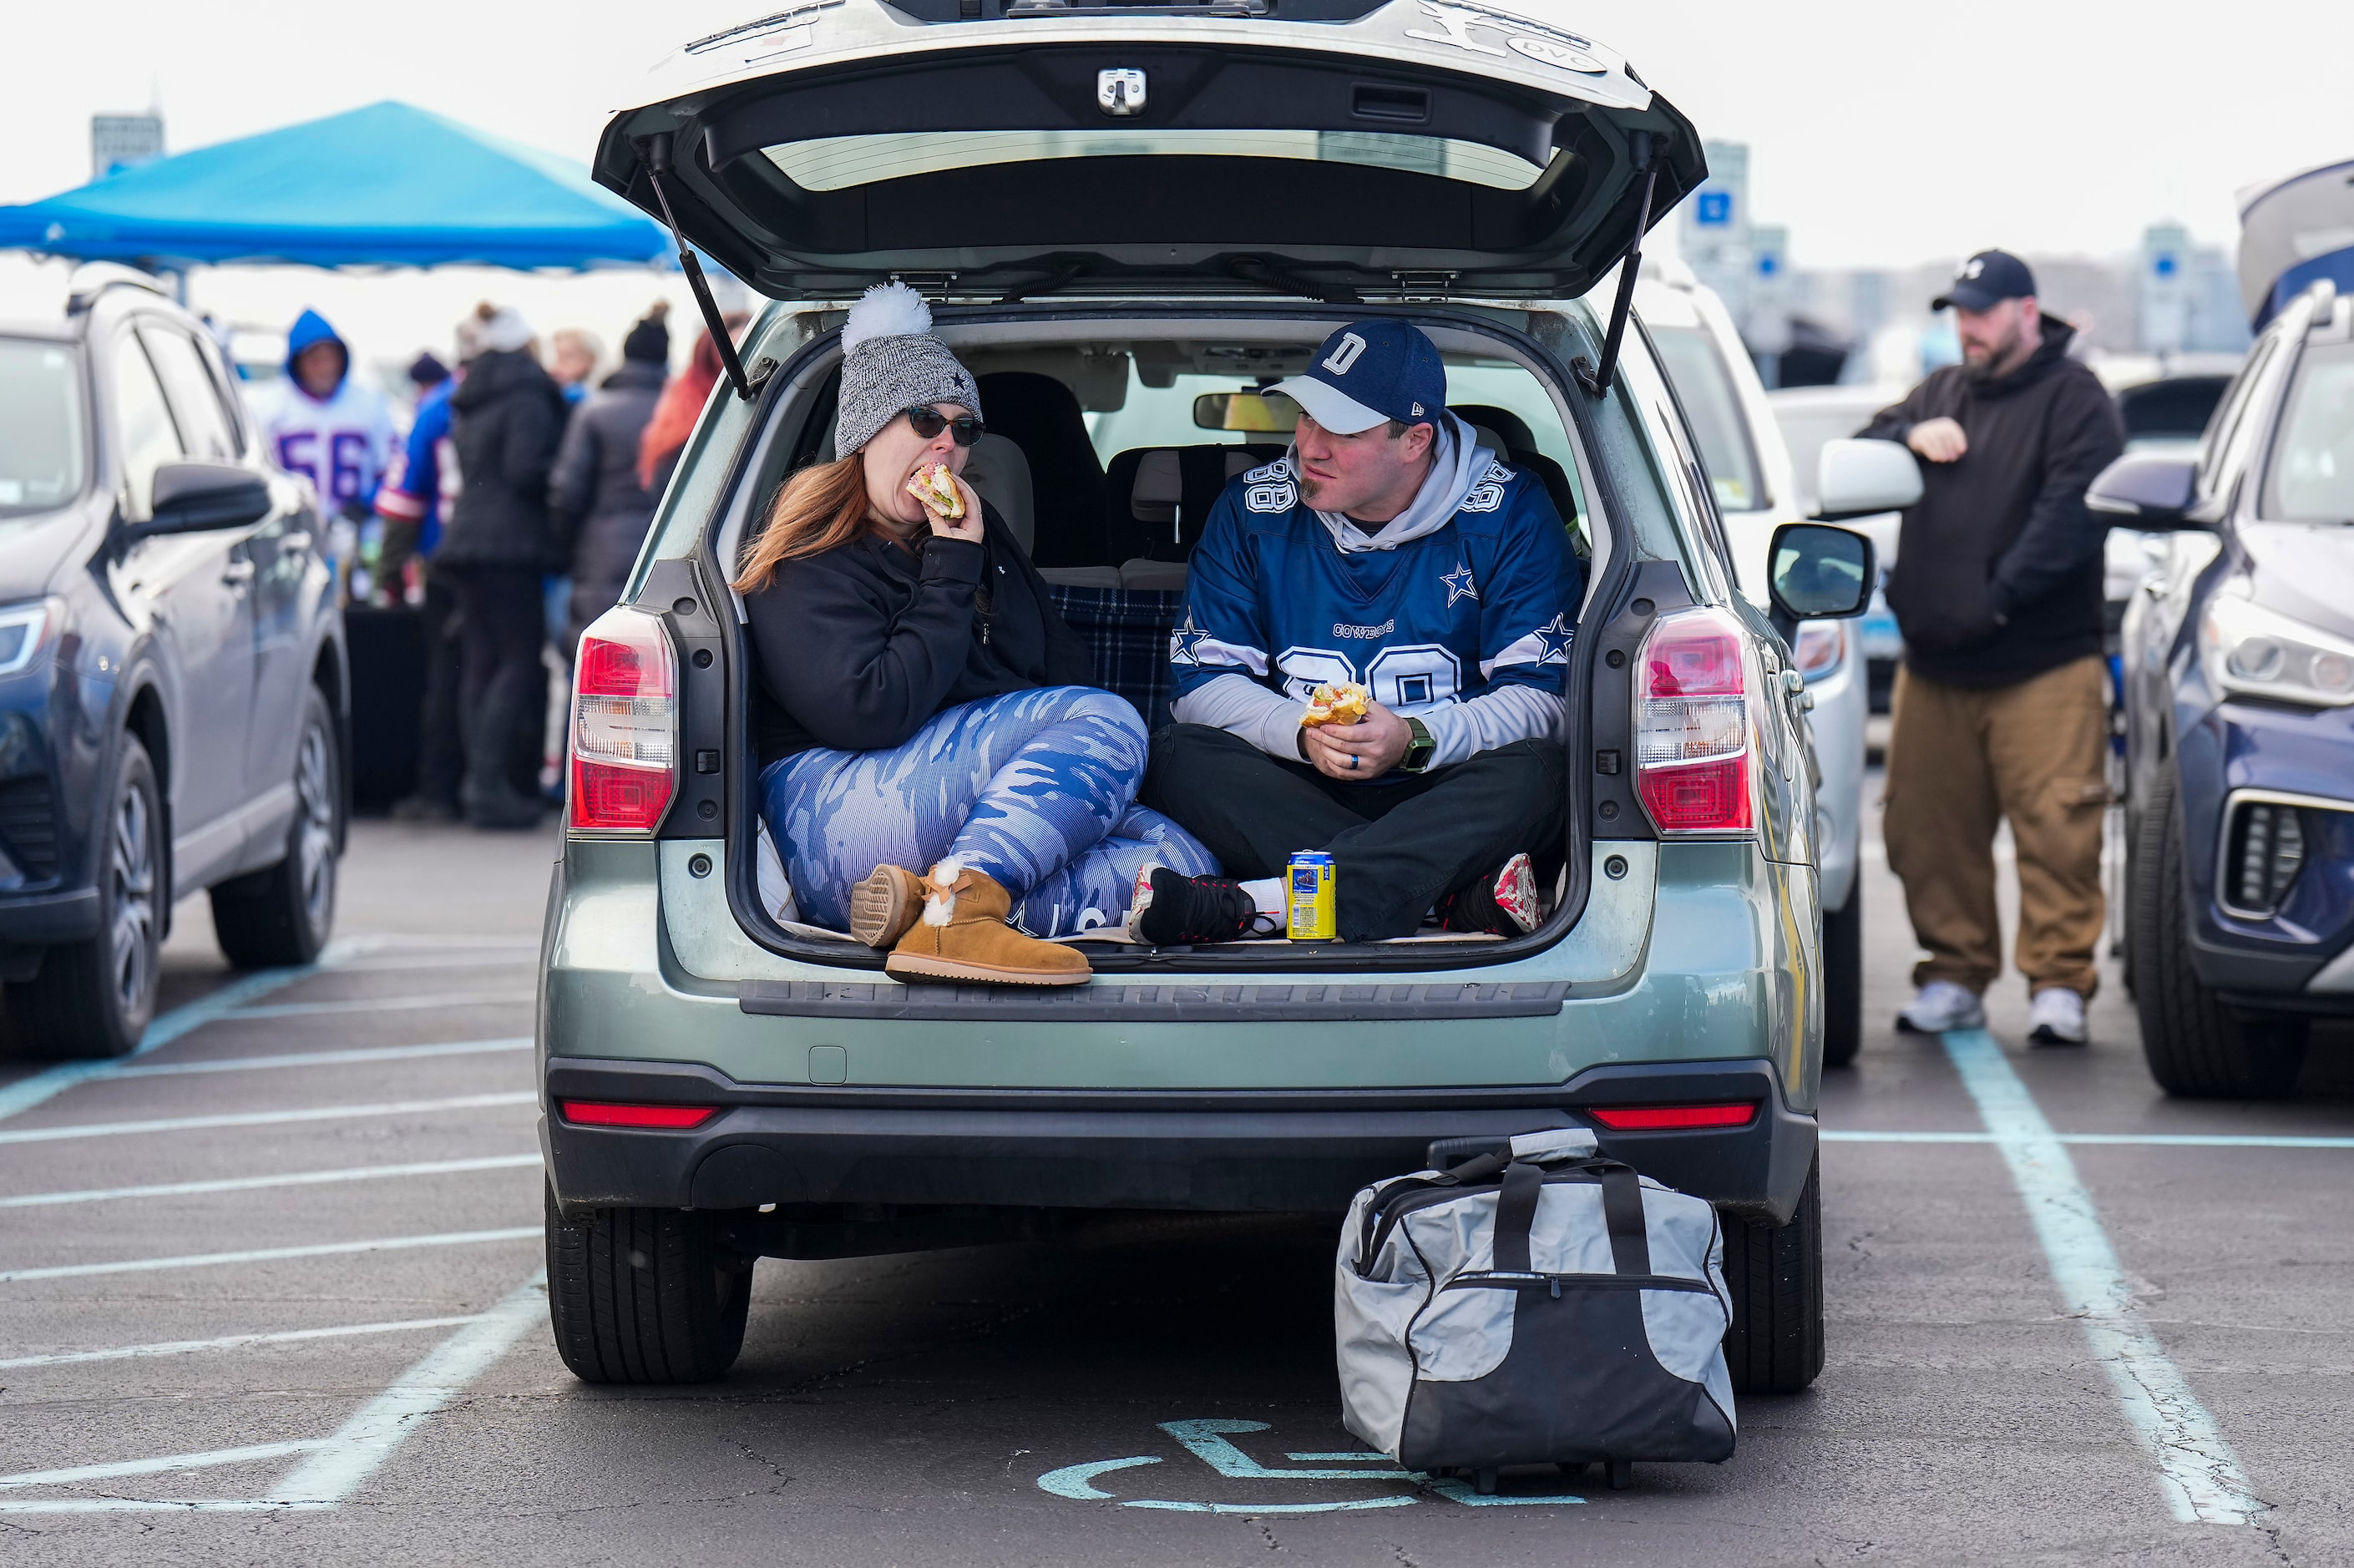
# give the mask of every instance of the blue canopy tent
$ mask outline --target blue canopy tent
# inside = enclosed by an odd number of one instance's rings
[[[520,269],[662,265],[672,249],[663,228],[591,180],[585,166],[400,102],[389,101],[319,120],[203,148],[125,170],[42,201],[0,208],[0,246],[77,258],[128,260],[169,270],[207,263],[292,263],[328,267],[482,264]]]

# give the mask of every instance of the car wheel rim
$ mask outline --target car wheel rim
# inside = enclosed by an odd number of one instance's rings
[[[327,736],[322,726],[314,724],[305,728],[298,754],[296,782],[298,800],[295,854],[305,916],[313,930],[323,929],[331,915],[334,891],[335,862],[334,851],[336,803]]]
[[[117,1001],[125,1018],[136,1018],[143,1007],[152,979],[155,914],[156,855],[152,809],[146,794],[136,789],[126,789],[115,811],[110,861],[112,900],[111,958]]]

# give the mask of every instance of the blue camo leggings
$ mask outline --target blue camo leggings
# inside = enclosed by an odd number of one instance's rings
[[[1147,758],[1148,734],[1133,705],[1115,694],[1091,688],[1053,686],[980,700],[944,710],[896,749],[864,752],[813,748],[773,763],[761,775],[762,810],[804,920],[846,930],[849,890],[879,864],[891,863],[920,873],[952,854],[1002,884],[1013,896],[1014,924],[1034,937],[1053,937],[1124,920],[1135,876],[1145,862],[1156,860],[1187,874],[1215,874],[1219,864],[1200,842],[1167,817],[1133,803]]]

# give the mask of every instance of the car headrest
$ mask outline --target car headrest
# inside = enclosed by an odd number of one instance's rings
[[[1475,446],[1484,447],[1490,450],[1500,461],[1511,461],[1511,448],[1492,429],[1480,425],[1470,425]]]
[[[1511,451],[1536,450],[1538,445],[1529,426],[1517,415],[1501,407],[1484,405],[1450,405],[1450,411],[1467,423],[1502,438],[1500,441],[1490,443],[1500,456]]]
[[[1130,512],[1140,522],[1165,526],[1174,524],[1183,496],[1182,449],[1164,448],[1147,450],[1140,457],[1130,494]],[[1223,452],[1223,481],[1229,481],[1267,461],[1239,446]]]
[[[1004,519],[1026,556],[1032,552],[1034,544],[1035,516],[1034,484],[1028,461],[1021,447],[1007,437],[991,432],[983,434],[974,446],[963,473],[964,480]]]

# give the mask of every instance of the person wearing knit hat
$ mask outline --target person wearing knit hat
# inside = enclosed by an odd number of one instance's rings
[[[588,623],[616,603],[651,524],[658,494],[641,481],[639,460],[642,443],[667,382],[668,340],[659,302],[655,311],[631,327],[623,343],[622,361],[573,412],[550,476],[548,502],[559,555],[567,559],[570,583],[567,624],[559,630],[558,644],[568,659]]]
[[[1091,970],[1079,950],[1049,938],[1123,922],[1137,873],[1150,862],[1214,870],[1216,862],[1175,822],[1133,804],[1147,753],[1147,726],[1127,700],[1094,687],[1088,651],[1055,612],[1044,583],[1001,517],[960,476],[984,427],[975,377],[932,329],[930,309],[913,289],[896,283],[867,290],[843,326],[834,457],[789,477],[737,574],[756,654],[760,813],[791,885],[790,913],[889,951],[885,969],[901,980],[1055,985],[1085,982]]]

